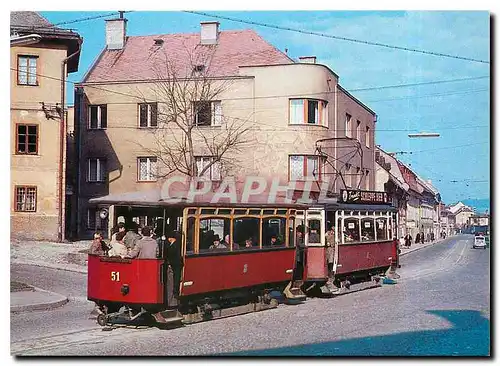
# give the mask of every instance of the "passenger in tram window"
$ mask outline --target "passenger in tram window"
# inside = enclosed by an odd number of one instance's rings
[[[129,257],[133,258],[144,259],[156,259],[158,254],[158,245],[156,241],[151,237],[151,229],[149,226],[145,226],[142,230],[143,235],[142,239],[138,240],[135,246],[130,252]]]
[[[219,235],[215,235],[213,240],[213,244],[208,248],[211,249],[227,249],[227,246],[223,243],[220,240],[220,239]]]
[[[272,246],[278,246],[281,244],[278,241],[277,236],[273,234],[271,237],[270,244]]]
[[[315,228],[311,228],[310,230],[309,237],[309,242],[312,243],[320,243],[321,241],[316,229]]]
[[[124,239],[124,243],[127,247],[129,249],[133,249],[136,245],[137,241],[141,239],[141,235],[138,234],[138,225],[133,221],[129,224],[129,228]]]
[[[108,255],[111,257],[119,256],[119,257],[123,258],[128,255],[128,250],[124,243],[123,242],[123,238],[125,237],[126,233],[124,231],[116,233],[115,241],[111,249],[109,250]]]
[[[245,240],[245,248],[253,248],[253,245],[252,238],[249,238]]]

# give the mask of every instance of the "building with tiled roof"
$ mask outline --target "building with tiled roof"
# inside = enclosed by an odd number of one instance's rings
[[[66,150],[65,119],[66,110],[62,108],[65,82],[60,78],[78,70],[79,56],[82,39],[77,33],[56,27],[36,12],[24,11],[11,12],[10,37],[10,53],[11,137],[12,145],[11,160],[11,236],[15,238],[34,240],[63,240],[65,236],[65,225],[70,216],[65,213],[71,211],[71,190],[65,179]]]
[[[169,149],[182,143],[180,127],[164,132],[180,120],[188,120],[196,134],[192,149],[178,148],[183,151],[189,150],[188,158],[177,161],[178,166],[204,172],[204,178],[216,181],[226,176],[242,177],[252,175],[279,177],[284,181],[298,181],[294,191],[301,192],[309,180],[320,182],[338,177],[328,188],[334,194],[346,186],[373,190],[375,182],[374,135],[376,116],[372,110],[351,95],[337,83],[339,78],[329,67],[316,63],[316,57],[305,57],[296,61],[266,41],[253,30],[220,30],[219,22],[201,22],[199,33],[138,36],[127,36],[127,19],[120,18],[106,21],[106,45],[75,91],[75,128],[81,149],[79,164],[79,200],[78,219],[80,236],[89,236],[93,230],[107,230],[120,213],[140,217],[140,222],[150,222],[143,214],[136,216],[121,207],[113,207],[109,218],[102,220],[99,214],[101,208],[110,208],[110,202],[95,204],[97,197],[113,197],[120,203],[119,195],[130,196],[131,192],[160,190],[166,174],[176,174],[187,169],[171,169],[172,156],[157,151],[158,139]],[[209,81],[216,92],[209,101],[189,100],[185,103],[179,103],[200,80]],[[206,142],[231,136],[234,130],[245,130],[244,143],[236,149],[217,149]],[[168,85],[180,85],[176,98],[168,98],[165,94]],[[325,140],[321,158],[316,148],[316,140]],[[176,116],[165,125],[165,116],[172,116],[175,110]],[[320,190],[314,183],[311,189]]]

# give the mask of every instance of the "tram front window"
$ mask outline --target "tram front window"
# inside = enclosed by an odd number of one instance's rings
[[[319,244],[321,243],[320,234],[319,234],[321,226],[320,224],[320,220],[312,219],[314,220],[308,220],[308,243],[311,244]]]
[[[359,219],[357,218],[348,218],[344,220],[344,242],[356,242],[360,241],[359,232]]]
[[[364,241],[372,241],[375,239],[374,220],[371,218],[366,218],[361,220],[361,234],[362,232],[361,240]]]
[[[274,218],[264,218],[262,221],[262,229],[263,247],[280,247],[285,245],[285,238],[286,218],[280,217]]]
[[[195,217],[189,217],[187,220],[187,225],[186,246],[186,250],[187,254],[191,254],[194,253],[194,241],[195,221]]]

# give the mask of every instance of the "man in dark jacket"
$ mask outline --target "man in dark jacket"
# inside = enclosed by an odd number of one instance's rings
[[[181,246],[180,237],[178,233],[172,230],[167,236],[167,245],[165,250],[166,254],[165,258],[167,262],[173,273],[173,294],[176,298],[179,294],[179,289],[183,264],[183,260],[181,250]]]
[[[144,259],[156,259],[158,254],[158,245],[156,241],[151,237],[151,231],[150,227],[146,226],[141,230],[143,235],[142,239],[138,240],[135,246],[131,251],[129,257],[133,258]]]

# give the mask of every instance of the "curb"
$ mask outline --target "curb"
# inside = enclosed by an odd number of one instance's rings
[[[77,268],[67,267],[67,265],[57,265],[39,261],[19,260],[15,259],[11,259],[10,263],[12,264],[16,264],[29,265],[48,268],[67,271],[72,272],[87,274],[88,272],[87,268],[81,268],[83,269]]]
[[[49,310],[57,308],[64,305],[64,304],[68,303],[69,299],[65,296],[49,291],[45,290],[35,287],[33,287],[35,291],[48,293],[60,299],[43,303],[39,303],[24,305],[18,305],[10,306],[10,313],[18,313],[31,311],[44,310]]]

